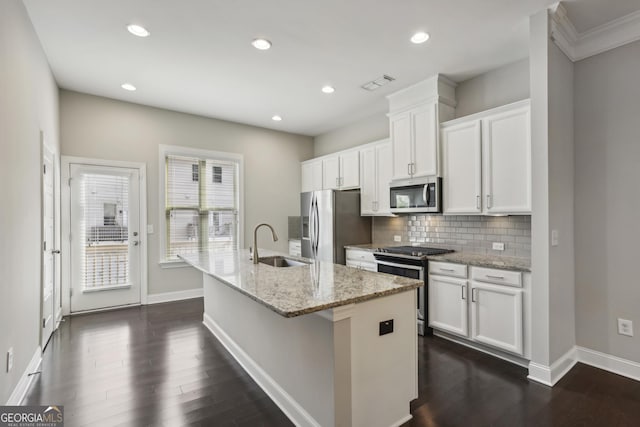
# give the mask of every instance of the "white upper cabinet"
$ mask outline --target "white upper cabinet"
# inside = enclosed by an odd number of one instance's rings
[[[309,161],[301,163],[301,173],[302,177],[301,188],[301,192],[306,192],[319,190],[323,190],[322,161],[320,160],[316,161]]]
[[[444,214],[531,214],[531,157],[530,112],[529,99],[509,105],[445,123],[441,127],[443,158]]]
[[[528,105],[523,107],[501,113],[485,118],[482,123],[484,185],[483,186],[485,193],[486,213],[531,213],[531,151],[530,110]]]
[[[387,216],[391,215],[389,204],[389,183],[392,177],[391,143],[387,140],[366,146],[360,150],[361,215],[370,215]]]
[[[393,153],[393,179],[404,179],[423,176],[438,175],[438,156],[437,143],[438,139],[437,110],[435,103],[421,105],[403,113],[391,116],[390,125]]]
[[[482,213],[481,202],[481,143],[480,120],[442,128],[443,164],[443,183],[444,213],[449,214],[465,214],[474,213],[478,214]]]
[[[392,146],[392,179],[397,180],[428,176],[440,176],[439,124],[441,120],[448,120],[453,118],[455,104],[455,90],[456,84],[442,75],[435,75],[421,82],[392,94],[387,97],[389,102],[390,134]]]
[[[323,185],[323,189],[348,189],[359,188],[360,182],[359,151],[357,150],[346,151],[327,157],[322,160]]]

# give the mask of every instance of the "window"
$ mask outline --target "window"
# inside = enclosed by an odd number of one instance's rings
[[[178,254],[210,250],[228,251],[237,249],[240,241],[240,175],[242,158],[238,155],[162,146],[160,156],[164,166],[164,199],[162,203],[164,226],[163,252],[165,261],[178,261]]]

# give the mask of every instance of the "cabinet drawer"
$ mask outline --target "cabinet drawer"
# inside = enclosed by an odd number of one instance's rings
[[[358,261],[366,261],[370,262],[375,263],[375,258],[373,252],[361,250],[353,249],[346,249],[346,259]]]
[[[365,262],[350,260],[348,259],[346,262],[346,266],[361,269],[374,272],[377,272],[377,264],[373,262],[369,262],[363,261]]]
[[[463,278],[467,278],[467,266],[462,264],[458,264],[441,262],[437,262],[429,261],[429,274],[448,276]]]
[[[298,240],[290,240],[288,245],[289,247],[289,254],[293,256],[301,256],[301,242]]]
[[[471,279],[478,281],[485,282],[522,288],[522,273],[520,272],[495,269],[478,267],[471,267]]]

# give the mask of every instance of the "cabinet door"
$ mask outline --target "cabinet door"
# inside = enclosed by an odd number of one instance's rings
[[[467,281],[463,279],[457,279],[446,277],[430,275],[428,286],[428,323],[430,327],[466,337],[468,336],[468,318],[467,295]]]
[[[340,155],[340,188],[347,189],[357,188],[360,186],[359,157],[359,152],[354,150],[344,153]]]
[[[490,213],[531,213],[531,152],[530,119],[529,106],[505,112],[483,119],[483,146],[484,172],[485,212]]]
[[[322,160],[323,180],[323,189],[335,189],[339,188],[339,166],[340,162],[339,160],[339,156],[336,155]]]
[[[414,155],[413,160],[414,164],[413,171],[413,176],[434,176],[438,174],[438,151],[437,147],[438,135],[437,112],[435,103],[419,107],[411,111],[412,131],[412,136],[414,148]]]
[[[323,170],[322,161],[316,161],[311,164],[312,186],[312,190],[316,191],[317,190],[323,190]]]
[[[391,215],[390,208],[390,204],[389,183],[392,178],[392,152],[391,143],[387,142],[376,146],[376,160],[377,182],[376,189],[377,193],[375,206],[377,215]]]
[[[411,134],[411,116],[408,112],[398,115],[392,116],[390,120],[390,132],[392,144],[393,158],[393,179],[405,179],[410,177],[410,169],[413,155],[412,151]]]
[[[362,215],[371,215],[375,214],[376,190],[376,147],[368,147],[360,151],[360,167],[361,177],[360,181],[361,187],[361,200],[360,202]]]
[[[523,356],[523,329],[522,290],[511,287],[487,284],[471,281],[471,336],[472,340]]]
[[[478,214],[482,213],[481,172],[481,142],[480,121],[474,121],[443,128],[442,133],[443,157],[443,201],[445,214]]]
[[[312,163],[301,163],[301,192],[308,192],[314,190],[313,185]]]

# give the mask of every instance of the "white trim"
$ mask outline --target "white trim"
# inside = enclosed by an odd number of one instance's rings
[[[349,305],[341,306],[313,313],[325,319],[333,322],[337,322],[352,317],[355,310],[355,304],[347,304]]]
[[[119,167],[124,168],[137,169],[139,174],[139,197],[140,201],[139,214],[140,263],[140,304],[146,304],[148,291],[148,254],[147,245],[148,241],[147,234],[147,182],[146,163],[88,158],[62,155],[61,160],[61,247],[61,271],[62,275],[61,292],[62,315],[69,315],[71,298],[70,291],[71,264],[70,225],[70,201],[71,203],[69,182],[70,176],[70,164],[78,164],[96,166]]]
[[[534,362],[530,362],[528,379],[551,387],[557,383],[564,375],[570,371],[577,362],[576,348],[572,347],[564,354],[549,366],[542,365]]]
[[[239,153],[217,151],[170,145],[160,144],[158,150],[158,213],[158,229],[160,246],[159,247],[159,257],[158,262],[161,268],[174,268],[179,266],[168,265],[174,261],[164,259],[164,255],[166,251],[166,225],[165,208],[166,204],[165,175],[165,159],[167,155],[186,156],[192,156],[201,158],[229,160],[234,161],[238,163],[238,189],[239,193],[238,198],[238,248],[244,248],[244,226],[245,222],[244,218],[245,214],[244,205],[244,155]]]
[[[552,18],[551,25],[551,38],[565,54],[574,62],[593,56],[635,41],[640,40],[640,11],[636,11],[581,33],[577,31],[567,15],[566,11],[561,4],[557,4],[550,8]]]
[[[162,293],[153,294],[149,294],[147,300],[147,304],[154,304],[185,300],[196,298],[200,298],[204,296],[203,288],[198,288],[182,291],[178,291]]]
[[[637,381],[640,381],[640,363],[586,348],[578,346],[576,348],[578,361],[610,372],[630,378]]]
[[[320,424],[281,387],[236,343],[226,334],[214,320],[205,313],[203,317],[203,323],[251,377],[296,426],[303,426],[320,427]]]
[[[390,427],[398,427],[413,419],[413,415],[409,414],[392,424]]]
[[[33,375],[29,377],[29,374],[38,370],[42,361],[42,354],[41,347],[38,345],[30,361],[10,396],[6,404],[8,406],[17,406],[21,404],[27,393],[32,382],[37,377]]]

